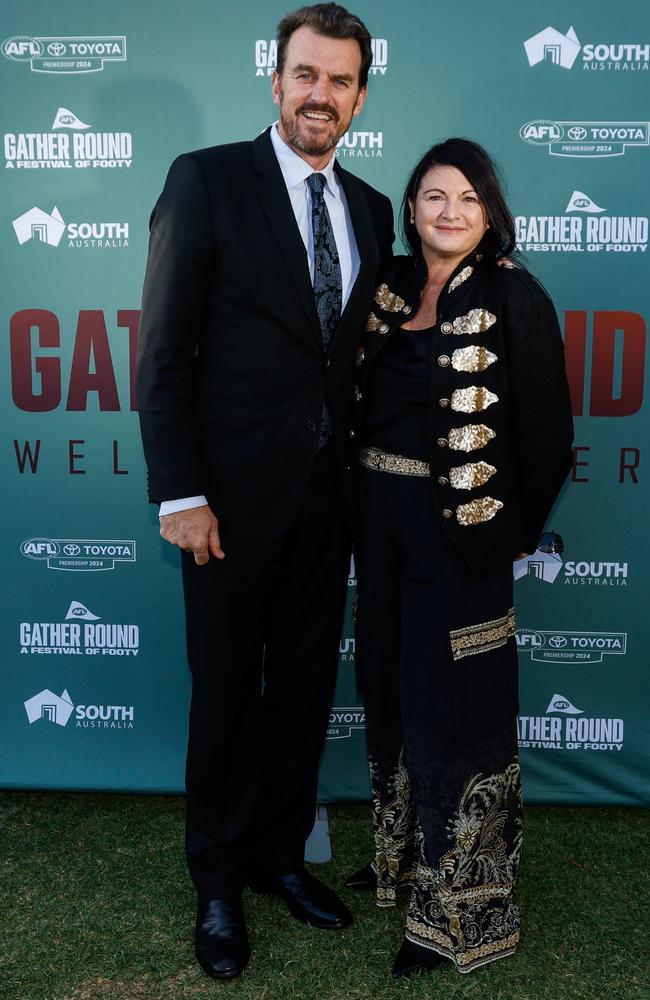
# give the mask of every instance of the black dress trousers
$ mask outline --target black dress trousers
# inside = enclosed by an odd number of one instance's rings
[[[451,959],[461,973],[513,952],[519,935],[519,915],[514,889],[521,848],[521,797],[516,728],[517,698],[517,656],[514,638],[513,587],[511,568],[483,577],[474,576],[442,528],[433,504],[429,478],[360,469],[361,528],[356,560],[359,588],[357,647],[366,712],[366,731],[370,763],[378,906],[394,906],[400,886],[412,889],[405,930],[407,939]]]
[[[350,533],[334,482],[330,443],[316,458],[306,493],[292,526],[276,540],[260,542],[229,536],[226,524],[220,534],[225,557],[197,567],[191,554],[182,553],[188,657],[193,679],[186,772],[186,851],[189,870],[199,893],[215,898],[240,890],[250,869],[256,868],[280,874],[303,868],[304,845],[314,823],[319,760],[335,685],[350,554]]]

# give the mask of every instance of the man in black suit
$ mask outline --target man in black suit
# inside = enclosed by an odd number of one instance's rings
[[[294,916],[317,927],[335,929],[348,925],[352,917],[337,896],[304,870],[304,844],[314,821],[319,757],[333,695],[350,551],[349,421],[355,356],[381,261],[391,254],[392,210],[386,198],[338,166],[334,147],[363,106],[371,57],[370,36],[360,20],[336,4],[318,4],[286,16],[278,27],[278,65],[273,77],[273,98],[280,110],[279,121],[255,140],[183,154],[173,163],[153,216],[140,331],[137,390],[151,501],[161,503],[161,536],[181,548],[189,659],[193,680],[187,763],[187,860],[198,894],[196,949],[201,968],[215,979],[233,978],[247,965],[249,950],[242,905],[243,886],[280,895]]]

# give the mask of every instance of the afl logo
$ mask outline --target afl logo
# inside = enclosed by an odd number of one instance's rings
[[[515,635],[517,647],[525,649],[529,649],[544,646],[544,638],[537,630],[517,629]]]
[[[58,544],[51,539],[40,537],[35,537],[23,542],[20,548],[21,553],[28,558],[36,560],[41,560],[50,558],[58,554],[59,550]]]
[[[549,120],[534,120],[522,126],[519,133],[521,138],[528,143],[534,144],[547,145],[552,142],[556,142],[562,139],[564,135],[564,129],[556,122]]]
[[[44,47],[40,41],[30,36],[14,36],[5,40],[0,47],[3,56],[14,61],[28,61],[42,55],[44,51]]]

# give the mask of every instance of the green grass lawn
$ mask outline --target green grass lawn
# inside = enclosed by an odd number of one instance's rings
[[[170,1000],[224,996],[245,1000],[368,1000],[372,998],[472,998],[476,1000],[576,1000],[650,998],[648,959],[650,952],[648,810],[530,807],[526,809],[524,855],[519,886],[523,928],[518,954],[462,977],[445,961],[442,970],[395,984],[389,977],[390,964],[402,938],[403,910],[377,910],[370,894],[342,893],[355,914],[355,926],[343,932],[322,932],[297,923],[278,900],[247,895],[245,899],[253,956],[245,975],[229,984],[215,984],[202,974],[193,958],[194,892],[183,867],[183,800],[176,797],[13,792],[0,794],[1,879],[0,890],[0,996],[9,1000],[95,1000]],[[368,859],[371,843],[366,805],[339,805],[329,810],[335,860],[315,872],[334,888]]]

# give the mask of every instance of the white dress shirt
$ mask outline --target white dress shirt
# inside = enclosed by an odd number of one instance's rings
[[[289,195],[294,215],[305,247],[312,283],[314,272],[314,258],[311,203],[311,194],[305,179],[315,171],[325,175],[324,198],[330,217],[339,256],[342,281],[342,309],[344,309],[359,271],[360,260],[356,241],[344,192],[334,170],[335,156],[334,152],[326,166],[317,171],[291,148],[280,136],[276,123],[271,127],[270,137]],[[208,504],[204,495],[164,501],[160,504],[159,517]]]

